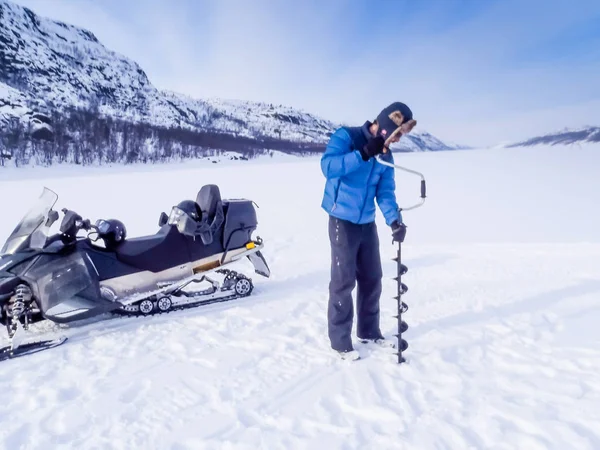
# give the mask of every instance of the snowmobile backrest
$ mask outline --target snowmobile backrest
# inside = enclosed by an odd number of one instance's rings
[[[208,216],[208,221],[211,223],[215,215],[218,207],[221,202],[221,198],[220,191],[217,185],[211,184],[202,187],[198,193],[196,201],[204,215]]]
[[[196,232],[201,238],[205,245],[210,245],[213,241],[214,237],[222,226],[224,221],[224,215],[222,202],[219,188],[215,185],[204,185],[198,193],[196,201],[202,212],[202,221],[198,226]]]

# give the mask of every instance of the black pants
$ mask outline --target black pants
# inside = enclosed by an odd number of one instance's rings
[[[348,351],[353,349],[351,335],[354,313],[352,292],[357,284],[357,297],[356,301],[357,319],[357,337],[364,339],[382,338],[379,326],[379,304],[382,288],[382,270],[379,249],[379,241],[376,224],[372,223],[359,225],[329,216],[329,233],[331,248],[331,278],[329,288],[328,319],[328,332],[332,348],[339,351]]]

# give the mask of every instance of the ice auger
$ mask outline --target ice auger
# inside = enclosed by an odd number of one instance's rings
[[[407,304],[402,301],[402,296],[408,291],[408,287],[402,281],[402,275],[406,274],[408,270],[407,266],[402,263],[401,258],[402,242],[398,242],[397,256],[393,258],[397,265],[397,276],[393,279],[397,281],[397,295],[394,297],[397,302],[397,315],[393,317],[397,319],[398,329],[396,336],[398,341],[397,348],[398,350],[396,354],[398,358],[398,364],[405,362],[402,352],[408,348],[408,343],[402,337],[402,333],[408,329],[407,323],[402,320],[402,314],[408,310]],[[424,176],[419,172],[385,161],[379,155],[375,158],[380,164],[410,173],[421,178],[421,199],[419,203],[408,207],[400,207],[399,211],[406,211],[418,208],[424,204],[426,196],[426,182]]]

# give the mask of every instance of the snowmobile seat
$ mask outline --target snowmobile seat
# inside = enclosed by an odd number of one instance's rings
[[[157,272],[189,262],[190,256],[185,236],[180,233],[175,226],[165,225],[155,235],[144,236],[125,240],[120,246],[115,249],[117,259],[124,263],[137,268]]]

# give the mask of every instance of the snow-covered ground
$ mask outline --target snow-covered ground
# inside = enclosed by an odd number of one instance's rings
[[[324,181],[317,159],[272,158],[261,161],[109,169],[46,169],[0,170],[1,236],[7,236],[45,184],[60,194],[59,207],[73,208],[88,218],[118,217],[126,223],[130,236],[156,232],[159,214],[184,198],[194,198],[202,184],[217,183],[224,197],[248,197],[259,203],[259,235],[266,240],[265,254],[273,273],[271,280],[253,275],[257,290],[247,299],[149,318],[103,320],[69,328],[48,324],[36,326],[40,333],[52,331],[70,336],[62,347],[0,364],[0,446],[9,449],[85,448],[202,449],[376,448],[381,449],[600,449],[600,176],[600,145],[583,147],[542,147],[397,155],[397,161],[426,174],[429,197],[424,207],[404,214],[409,229],[403,251],[409,272],[404,278],[410,289],[405,298],[410,308],[405,317],[409,324],[407,364],[397,365],[391,351],[356,345],[363,358],[355,363],[337,360],[329,350],[326,321],[329,252],[326,214],[319,208]],[[379,213],[381,248],[386,276],[382,305],[382,329],[388,336],[394,334],[394,248]],[[399,199],[406,204],[418,200],[418,180],[398,173]],[[250,265],[239,265],[251,276]]]

